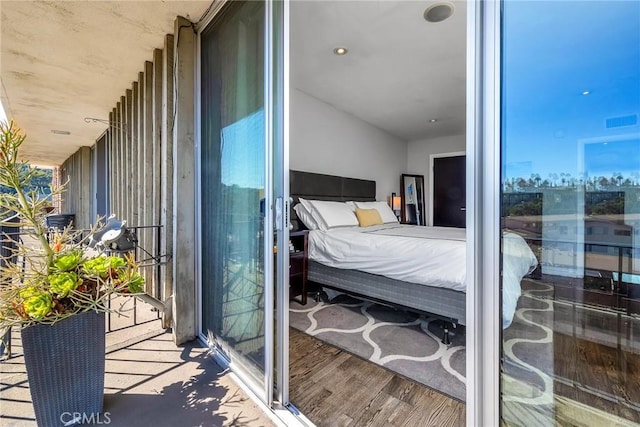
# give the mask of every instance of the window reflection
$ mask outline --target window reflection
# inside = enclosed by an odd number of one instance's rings
[[[264,2],[236,2],[229,5],[220,21],[216,21],[203,31],[201,37],[201,183],[202,325],[210,344],[252,375],[258,387],[263,387],[265,362],[264,273],[264,243],[261,201],[264,197],[264,167],[265,161],[264,138],[264,40]]]
[[[640,204],[640,46],[640,2],[554,2],[554,14],[548,12],[549,3],[505,1],[503,10],[502,153],[502,227],[522,235],[538,257],[539,267],[524,280],[514,322],[503,333],[501,418],[506,425],[602,425],[640,423]],[[568,25],[567,16],[580,25]]]

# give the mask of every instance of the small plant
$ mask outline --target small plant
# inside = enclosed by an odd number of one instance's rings
[[[15,237],[2,237],[1,245],[14,244],[9,256],[3,256],[0,271],[0,330],[13,326],[27,327],[36,324],[53,324],[67,317],[87,311],[108,312],[108,298],[114,294],[143,292],[144,280],[132,255],[123,257],[105,255],[87,245],[87,239],[81,239],[79,233],[69,229],[50,235],[44,222],[50,201],[37,191],[29,189],[36,170],[19,158],[19,149],[25,140],[25,135],[12,123],[0,122],[0,185],[7,187],[12,191],[0,194],[0,225],[16,227],[16,234],[20,230],[20,241]],[[50,197],[65,191],[63,187],[52,188]],[[9,217],[15,217],[17,222],[6,222]],[[98,231],[103,224],[99,224],[90,234]]]

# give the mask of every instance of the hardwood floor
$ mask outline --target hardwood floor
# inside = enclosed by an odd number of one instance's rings
[[[640,424],[640,355],[581,339],[575,338],[562,334],[554,334],[554,369],[555,375],[554,391],[556,395],[562,396],[610,414],[630,420]]]
[[[465,404],[432,390],[383,368],[294,329],[290,329],[290,395],[292,403],[318,426],[465,426]]]

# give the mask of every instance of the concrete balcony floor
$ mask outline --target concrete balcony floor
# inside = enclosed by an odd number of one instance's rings
[[[218,366],[197,341],[178,347],[174,345],[170,334],[161,329],[160,321],[147,315],[138,316],[139,325],[120,328],[107,334],[104,412],[108,413],[109,423],[105,416],[98,422],[111,427],[161,426],[270,426],[274,425],[267,415],[254,403],[234,381],[228,373]],[[6,427],[30,427],[36,424],[20,340],[19,331],[12,331],[12,357],[0,362],[0,425]],[[145,304],[138,302],[139,310]]]

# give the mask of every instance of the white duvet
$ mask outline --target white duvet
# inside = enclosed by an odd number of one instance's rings
[[[314,230],[309,233],[308,255],[310,259],[334,268],[358,270],[399,280],[423,285],[448,288],[466,293],[466,245],[464,229],[440,227],[427,227],[397,224],[386,224],[372,227],[347,227],[330,229],[326,231]],[[521,278],[537,265],[537,260],[524,240],[518,235],[506,232],[503,236],[503,328],[510,325],[521,291],[520,284]]]

